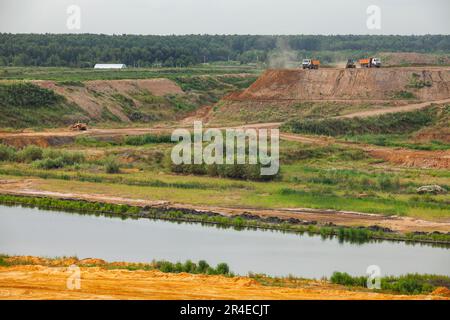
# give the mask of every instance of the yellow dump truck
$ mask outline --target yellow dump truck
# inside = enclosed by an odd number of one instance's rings
[[[302,64],[303,69],[319,69],[320,65],[320,61],[318,60],[307,59],[303,59]]]
[[[372,58],[360,59],[359,62],[360,66],[364,68],[370,68],[374,67],[379,68],[381,67],[381,60],[378,58],[374,58],[370,57]]]
[[[77,123],[76,123],[70,127],[71,130],[76,131],[86,131],[87,129],[87,124],[79,122]]]

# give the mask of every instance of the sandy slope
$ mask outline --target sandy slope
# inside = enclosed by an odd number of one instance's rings
[[[98,267],[87,268],[81,267],[81,290],[67,290],[67,278],[71,274],[67,267],[51,267],[39,265],[23,265],[11,267],[0,267],[0,299],[150,299],[162,299],[166,300],[185,299],[284,299],[296,300],[305,299],[437,299],[445,299],[445,297],[433,295],[409,296],[382,294],[364,291],[351,291],[342,287],[319,281],[304,281],[295,288],[275,287],[263,286],[252,279],[243,277],[229,278],[221,276],[213,276],[185,274],[169,274],[156,271],[143,271],[111,270]]]
[[[318,70],[304,70],[298,69],[268,70],[261,75],[258,80],[243,92],[230,95],[227,99],[240,101],[277,100],[328,100],[345,99],[358,100],[362,99],[369,100],[392,99],[396,92],[407,91],[412,92],[414,96],[423,101],[446,99],[450,98],[450,68],[431,68],[408,67],[410,68],[353,69],[325,68]],[[411,87],[411,81],[416,76],[416,81],[431,84],[420,88]]]

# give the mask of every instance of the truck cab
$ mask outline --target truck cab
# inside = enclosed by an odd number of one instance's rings
[[[377,68],[381,67],[381,60],[378,58],[372,58],[371,63],[373,67],[377,67]]]
[[[303,59],[302,64],[303,69],[309,69],[311,65],[311,59]]]
[[[370,68],[374,67],[379,68],[381,67],[381,60],[378,58],[371,58],[373,57],[359,60],[359,62],[362,68]]]

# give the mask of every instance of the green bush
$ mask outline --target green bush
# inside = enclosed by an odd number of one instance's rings
[[[182,174],[205,175],[216,177],[244,180],[257,181],[268,181],[273,180],[279,177],[280,173],[271,176],[267,175],[261,175],[261,165],[259,164],[252,165],[248,164],[213,164],[209,165],[203,164],[183,164],[177,165],[170,162],[170,170],[175,173]]]
[[[40,169],[54,169],[63,168],[63,167],[82,163],[85,161],[85,157],[82,153],[78,152],[69,152],[57,150],[49,149],[44,149],[40,158],[40,160],[33,161],[33,166]]]
[[[367,278],[362,276],[360,277],[353,277],[351,276],[347,273],[338,272],[334,272],[330,279],[331,282],[337,284],[348,286],[360,286],[365,287],[367,282]]]
[[[155,143],[172,143],[171,139],[171,135],[161,135],[148,134],[144,135],[132,136],[127,136],[124,140],[124,144],[128,145],[137,146],[138,146]]]
[[[397,177],[394,179],[393,179],[386,175],[381,175],[383,176],[378,177],[378,183],[380,190],[385,191],[396,191],[400,189],[400,183],[398,177]]]
[[[45,160],[47,158],[52,159],[56,159],[61,158],[65,166],[66,165],[71,165],[83,163],[85,161],[85,157],[82,153],[78,152],[69,152],[51,149],[45,149],[42,156]]]
[[[33,166],[39,169],[47,169],[45,170],[54,169],[63,168],[65,165],[64,161],[62,157],[57,157],[59,158],[47,158],[33,162]]]
[[[204,260],[200,260],[198,263],[197,270],[198,273],[206,273],[207,269],[210,267],[208,263]]]
[[[40,147],[33,145],[29,145],[24,148],[17,153],[17,160],[21,162],[27,162],[27,163],[42,159],[43,157],[43,151]]]
[[[230,271],[229,266],[225,263],[219,263],[216,268],[211,268],[206,261],[202,260],[197,264],[188,259],[185,263],[177,262],[178,263],[173,263],[166,261],[154,261],[153,264],[154,268],[166,273],[179,273],[183,272],[197,274],[223,275],[233,275]]]
[[[13,148],[9,146],[2,144],[0,144],[0,161],[13,161],[15,158],[15,154],[16,150]]]
[[[413,73],[409,83],[407,87],[411,88],[420,89],[424,88],[425,87],[430,87],[432,86],[432,82],[427,80],[421,79],[421,77],[419,74],[415,73]]]
[[[230,271],[229,266],[225,263],[219,263],[216,268],[217,273],[219,274],[226,275],[230,273]]]
[[[450,288],[450,277],[435,275],[430,275],[408,274],[401,276],[389,276],[381,278],[381,290],[389,291],[404,294],[428,294],[438,287],[443,287]],[[332,283],[350,286],[367,287],[367,277],[363,276],[355,277],[351,276],[347,273],[335,272],[330,279]]]
[[[118,162],[116,158],[112,156],[111,156],[107,158],[106,157],[104,164],[106,173],[111,174],[115,174],[120,172],[120,167]]]
[[[413,93],[405,90],[400,90],[402,91],[393,92],[392,97],[392,98],[397,99],[415,99],[416,97]]]

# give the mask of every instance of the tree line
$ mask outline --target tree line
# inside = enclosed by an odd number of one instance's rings
[[[124,63],[130,66],[142,67],[159,66],[173,67],[178,66],[188,66],[206,62],[227,61],[231,60],[246,63],[267,61],[271,52],[287,49],[299,52],[311,52],[324,51],[333,52],[342,51],[368,53],[384,51],[417,52],[427,53],[432,52],[450,52],[450,35],[397,36],[365,35],[301,35],[281,36],[259,35],[185,35],[181,36],[129,35],[62,34],[14,34],[0,33],[0,66],[48,66],[91,67],[96,63]]]

